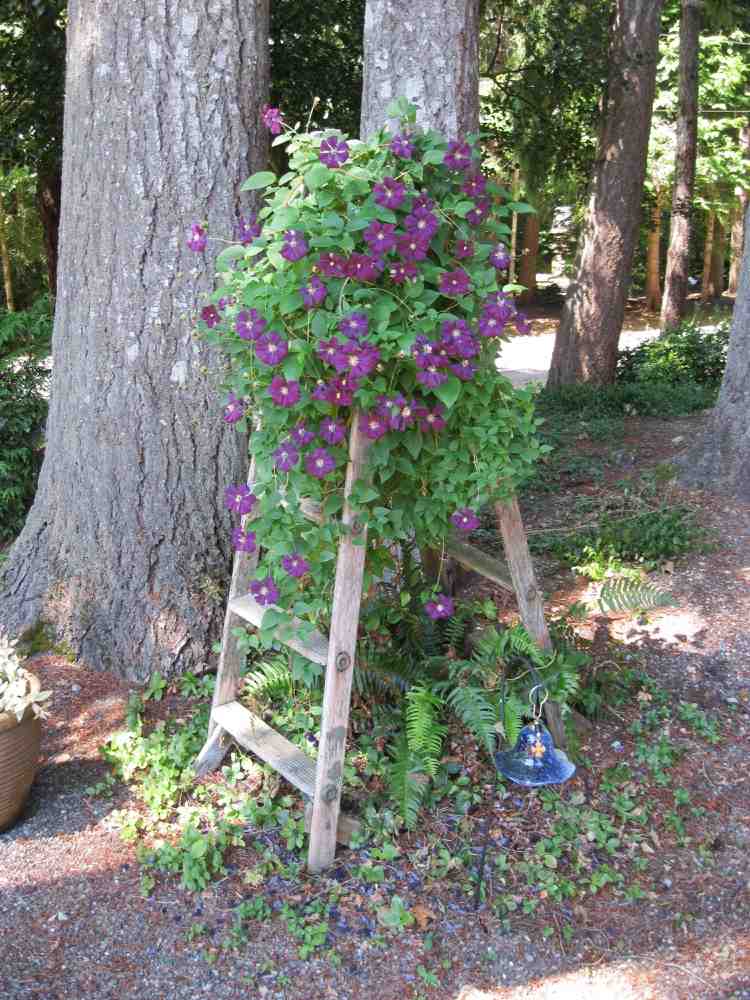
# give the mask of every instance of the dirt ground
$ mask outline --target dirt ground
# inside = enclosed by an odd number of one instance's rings
[[[653,789],[655,809],[642,897],[629,899],[610,886],[557,903],[543,898],[533,913],[515,912],[505,922],[484,905],[477,913],[456,879],[430,879],[417,860],[437,836],[449,850],[460,842],[479,843],[487,802],[458,824],[441,813],[401,839],[402,857],[389,866],[386,883],[366,887],[354,876],[355,854],[341,848],[334,870],[294,885],[275,875],[262,888],[272,907],[325,892],[334,882],[344,889],[329,935],[339,959],[301,958],[281,919],[268,920],[238,952],[218,947],[234,906],[254,892],[240,877],[252,858],[246,849],[232,850],[226,876],[201,894],[186,893],[173,878],[160,878],[150,898],[141,897],[135,847],[123,843],[107,819],[113,809],[132,804],[124,787],[109,801],[85,793],[107,772],[97,749],[123,722],[128,689],[120,680],[48,654],[35,657],[33,668],[53,694],[51,716],[44,728],[43,760],[23,821],[0,837],[0,996],[9,1000],[76,1000],[80,998],[185,998],[204,993],[223,998],[481,1000],[719,1000],[750,998],[750,716],[750,509],[727,498],[670,487],[669,500],[690,503],[715,539],[713,551],[683,557],[653,577],[675,596],[675,605],[639,620],[629,615],[596,616],[578,624],[579,633],[593,642],[595,660],[612,656],[613,642],[675,698],[697,704],[716,720],[720,739],[712,746],[687,727],[672,725],[669,737],[681,751],[667,787]],[[608,480],[668,461],[698,432],[703,415],[674,421],[630,420],[618,448],[581,442],[582,452],[607,451],[604,480],[569,482],[570,496],[529,496],[523,510],[529,532],[565,519],[569,498],[604,488]],[[602,772],[634,755],[630,725],[640,709],[635,699],[599,720],[581,746],[584,762],[562,794],[570,801],[595,801]],[[492,805],[491,833],[515,861],[524,858],[547,821],[538,795],[522,791]],[[372,916],[373,894],[398,895],[420,916],[416,926],[382,938]],[[550,614],[586,594],[588,583],[540,560]],[[686,837],[678,838],[665,821],[669,796],[675,787],[687,789],[700,814],[686,820]],[[187,702],[173,694],[153,710],[158,713],[187,711]],[[202,942],[187,941],[186,931],[196,919],[208,928]],[[438,985],[425,981],[419,967],[431,972]],[[477,782],[488,781],[488,771],[474,770]],[[574,929],[569,940],[560,932],[566,923]]]

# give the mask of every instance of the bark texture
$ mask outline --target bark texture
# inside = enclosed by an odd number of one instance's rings
[[[714,210],[709,210],[706,222],[705,239],[704,245],[702,277],[701,282],[701,301],[706,302],[711,296],[711,266],[714,244],[714,239],[717,220]]]
[[[395,0],[368,0],[366,7],[364,39],[364,73],[361,127],[363,138],[387,124],[386,109],[391,100],[404,96],[418,107],[417,122],[425,128],[434,128],[451,137],[478,131],[478,34],[479,0],[416,0],[406,3]]]
[[[57,281],[59,234],[60,221],[62,172],[60,168],[49,168],[38,173],[36,189],[36,202],[43,233],[46,257],[49,288],[52,295],[56,296]]]
[[[231,234],[241,179],[267,162],[267,134],[259,123],[267,85],[267,3],[238,4],[228,0],[72,0],[69,7],[59,280],[53,344],[54,365],[46,453],[36,501],[0,579],[0,626],[15,631],[43,617],[57,624],[86,662],[141,681],[157,669],[167,674],[204,664],[220,631],[230,560],[228,519],[223,511],[222,488],[245,474],[240,437],[222,421],[221,364],[191,333],[195,308],[212,284],[212,264],[185,248],[190,223],[204,218],[217,237]]]
[[[710,263],[709,292],[711,298],[718,298],[723,294],[725,286],[724,276],[725,268],[726,242],[726,229],[718,215],[715,221],[713,245]]]
[[[745,238],[745,217],[750,198],[747,190],[738,187],[734,190],[738,200],[735,204],[732,218],[731,231],[731,246],[730,265],[727,290],[732,295],[736,295],[739,286],[739,282]],[[750,126],[746,125],[740,129],[740,146],[746,158],[750,157]]]
[[[5,301],[5,307],[8,312],[16,312],[15,303],[12,268],[9,251],[6,240],[5,229],[5,210],[3,196],[0,193],[0,263],[2,267],[4,297]]]
[[[526,290],[518,296],[518,302],[523,305],[533,302],[537,286],[537,261],[539,249],[540,227],[539,213],[526,214],[523,235],[523,245],[518,266],[518,283],[525,286]]]
[[[610,70],[602,127],[577,262],[577,278],[570,284],[557,333],[548,382],[552,386],[584,382],[607,384],[614,380],[618,345],[630,282],[633,252],[637,238],[654,92],[662,0],[617,0],[610,45]]]
[[[717,402],[705,434],[680,462],[682,482],[731,494],[750,502],[750,254],[746,249],[743,258],[739,287],[733,315],[726,370]],[[745,220],[746,228],[750,214],[749,208]]]
[[[701,20],[701,0],[682,0],[680,32],[679,79],[679,113],[676,132],[675,172],[670,229],[670,238],[665,276],[660,325],[663,334],[677,326],[685,314],[688,290],[688,274],[691,214],[694,190],[697,144],[698,94],[698,51]]]
[[[658,189],[655,195],[655,200],[652,210],[651,221],[648,236],[646,280],[646,309],[653,312],[659,311],[661,303],[660,258],[662,203],[663,197],[662,189]]]

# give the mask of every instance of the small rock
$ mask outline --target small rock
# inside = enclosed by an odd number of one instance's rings
[[[81,689],[80,685],[74,683],[71,687],[71,691],[75,694],[76,694],[80,693]]]
[[[622,752],[624,748],[622,742],[618,740],[616,740],[611,743],[611,748],[617,752]]]

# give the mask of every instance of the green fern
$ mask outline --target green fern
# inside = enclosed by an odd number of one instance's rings
[[[511,692],[506,696],[504,708],[503,731],[505,746],[510,747],[514,746],[523,725],[523,716],[529,712],[528,702],[522,700],[515,693]]]
[[[447,730],[439,721],[439,714],[443,708],[443,703],[438,694],[428,688],[423,683],[410,688],[406,695],[406,732],[409,749],[422,759],[425,769],[433,778],[437,772],[444,738]]]
[[[250,674],[245,678],[244,687],[245,695],[259,702],[273,702],[291,699],[295,693],[294,681],[284,660],[276,659],[269,662],[263,662]]]
[[[674,603],[672,595],[663,591],[646,581],[623,578],[617,578],[604,582],[598,600],[600,610],[605,614],[609,611],[615,612],[645,610],[668,606]]]
[[[472,687],[456,687],[449,693],[446,700],[450,709],[479,742],[483,744],[489,753],[493,753],[495,748],[496,726],[498,715],[496,708],[488,699],[485,691],[479,688]]]
[[[397,745],[390,750],[392,760],[386,772],[389,790],[405,823],[406,828],[411,830],[416,827],[419,810],[426,793],[429,779],[424,772],[423,764],[418,755],[411,750],[406,736],[402,734]]]

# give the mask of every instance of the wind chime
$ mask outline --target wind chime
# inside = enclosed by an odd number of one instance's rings
[[[536,682],[529,692],[532,721],[520,730],[515,746],[512,750],[496,752],[493,757],[496,772],[492,795],[493,800],[497,795],[500,776],[516,784],[528,787],[537,787],[564,783],[574,775],[576,768],[564,752],[554,746],[553,739],[541,720],[543,706],[548,698],[547,690],[532,666],[531,670]],[[489,829],[492,816],[489,812],[485,822],[482,850],[478,869],[474,903],[474,910],[478,910],[483,882],[483,875],[489,842]],[[505,703],[505,679],[503,676],[502,700],[503,718]]]

